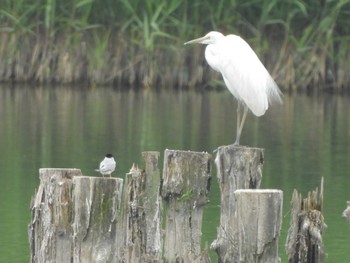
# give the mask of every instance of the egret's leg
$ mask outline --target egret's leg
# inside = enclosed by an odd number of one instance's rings
[[[236,141],[237,143],[237,138],[239,131],[240,121],[241,109],[241,105],[238,101],[237,112],[237,116],[236,131]]]
[[[248,110],[247,106],[244,106],[244,112],[239,124],[237,124],[237,133],[236,140],[234,144],[237,145],[239,145],[239,142],[241,134],[244,124],[247,114]]]
[[[237,117],[236,132],[236,139],[234,145],[238,145],[239,144],[239,140],[240,134],[239,130],[241,119],[240,120],[241,110],[241,105],[238,101],[237,112]]]

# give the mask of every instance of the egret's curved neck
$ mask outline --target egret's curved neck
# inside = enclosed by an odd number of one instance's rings
[[[219,60],[219,56],[218,47],[214,44],[210,44],[206,47],[205,52],[205,58],[207,62],[211,67],[212,68],[217,71],[220,72],[220,68],[219,67],[220,65]]]

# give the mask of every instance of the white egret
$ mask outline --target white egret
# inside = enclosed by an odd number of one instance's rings
[[[105,157],[101,162],[99,166],[99,169],[95,169],[95,171],[100,172],[103,176],[105,175],[109,175],[111,178],[112,171],[113,173],[116,167],[116,163],[112,154],[108,153]]]
[[[282,94],[277,85],[257,56],[247,42],[240,37],[232,34],[225,36],[219,32],[211,31],[203,37],[186,42],[185,45],[195,43],[206,44],[205,54],[205,58],[209,65],[215,70],[221,73],[227,88],[238,101],[237,116],[237,131],[235,144],[239,144],[241,134],[246,117],[249,108],[252,113],[258,117],[264,115],[270,103],[274,101],[282,103],[281,95]],[[242,120],[240,115],[241,105],[244,109]]]

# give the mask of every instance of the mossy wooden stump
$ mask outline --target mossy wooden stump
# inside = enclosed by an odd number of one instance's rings
[[[324,253],[322,235],[327,226],[326,225],[322,214],[323,208],[323,177],[321,183],[320,192],[317,187],[316,190],[308,193],[307,198],[302,198],[301,194],[294,190],[291,204],[291,220],[286,243],[286,252],[288,256],[288,263],[324,263]]]
[[[32,220],[29,226],[29,237],[31,252],[31,262],[87,262],[114,262],[117,234],[118,215],[119,214],[123,180],[118,178],[84,177],[78,169],[48,169],[44,168],[39,170],[40,176],[40,186],[31,204]]]
[[[210,188],[211,173],[211,167],[210,162],[211,158],[210,154],[203,152],[180,151],[166,150],[164,154],[163,184],[162,185],[161,194],[167,206],[165,224],[164,258],[166,262],[208,262],[208,258],[206,254],[201,253],[200,247],[203,207],[208,201],[208,196]]]
[[[141,169],[134,165],[126,176],[123,203],[123,220],[122,229],[120,229],[120,234],[125,236],[123,242],[118,247],[122,256],[117,262],[133,263],[151,262],[153,263],[162,262],[162,231],[161,227],[162,219],[162,205],[161,198],[159,194],[160,189],[160,172],[158,166],[159,152],[143,152],[145,165],[145,169]]]

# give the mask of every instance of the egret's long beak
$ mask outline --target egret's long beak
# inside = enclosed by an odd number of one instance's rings
[[[184,45],[193,44],[197,43],[202,44],[202,42],[208,39],[208,36],[203,36],[205,37],[202,37],[192,40],[189,41],[184,43]]]

